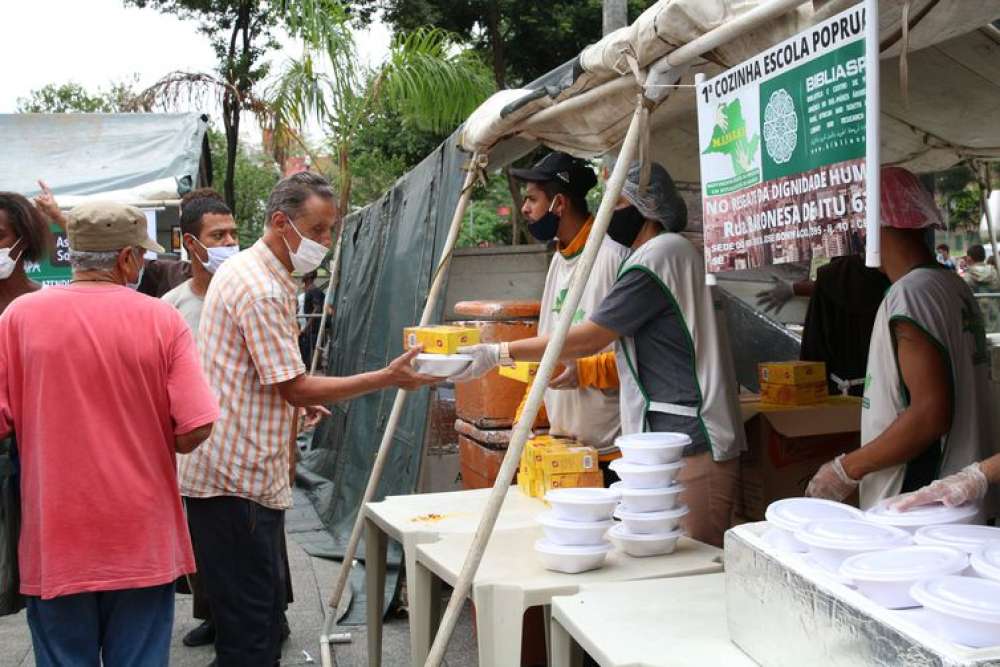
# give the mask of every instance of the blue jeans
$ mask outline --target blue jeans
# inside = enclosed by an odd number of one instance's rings
[[[167,667],[174,613],[174,583],[154,587],[68,595],[47,600],[36,597],[27,597],[27,619],[31,632],[37,667],[61,666],[98,667],[102,664],[106,667]]]

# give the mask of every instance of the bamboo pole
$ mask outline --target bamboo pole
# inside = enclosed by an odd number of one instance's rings
[[[569,329],[622,189],[631,163],[636,153],[641,128],[649,115],[640,92],[637,105],[619,155],[578,265],[575,269],[565,304],[544,353],[524,409],[514,428],[510,443],[456,585],[425,663],[425,667],[436,667],[441,664],[449,641],[494,527],[503,502],[519,462],[521,453],[562,350]]]
[[[372,501],[381,478],[403,410],[408,391],[398,390],[392,408],[356,518],[341,567],[329,603],[320,640],[322,667],[332,667],[332,657],[329,645],[332,640],[338,606],[349,577],[364,523],[364,505]],[[483,166],[478,153],[473,155],[451,223],[424,307],[420,321],[421,326],[430,324],[439,298],[444,286],[444,281],[465,213],[475,181]]]

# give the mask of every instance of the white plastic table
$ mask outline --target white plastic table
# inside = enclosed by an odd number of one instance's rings
[[[528,608],[541,605],[547,608],[553,596],[575,594],[582,585],[603,582],[619,582],[721,572],[721,550],[683,537],[672,555],[646,558],[633,558],[616,551],[611,551],[603,568],[573,575],[549,571],[543,568],[532,546],[543,534],[538,526],[528,528],[498,529],[493,532],[471,588],[471,596],[476,608],[479,664],[500,667],[519,665],[522,639],[522,616]],[[472,539],[470,534],[445,536],[435,543],[419,545],[416,550],[416,565],[409,579],[409,591],[411,637],[417,642],[412,654],[413,665],[423,665],[440,616],[434,602],[440,600],[440,585],[442,581],[452,586],[456,583]]]
[[[553,598],[551,608],[551,667],[580,667],[584,650],[602,667],[661,667],[687,665],[711,665],[715,667],[745,667],[757,664],[729,640],[725,602],[725,574],[716,574],[646,581],[582,586],[575,596]]]
[[[368,503],[363,510],[365,515],[368,664],[377,667],[381,664],[381,652],[384,604],[383,591],[385,582],[387,541],[390,537],[403,545],[405,570],[410,578],[415,570],[415,557],[416,545],[435,541],[445,534],[474,534],[491,491],[489,488],[455,492],[390,496],[381,502]],[[512,487],[507,494],[497,525],[501,529],[533,526],[537,515],[547,508],[541,500],[526,496],[516,487]],[[432,601],[432,612],[440,617],[440,599]],[[411,624],[411,655],[415,654],[416,639]]]

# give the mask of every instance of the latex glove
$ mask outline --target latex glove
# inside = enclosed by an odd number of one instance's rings
[[[559,390],[577,389],[579,386],[577,363],[569,363],[562,372],[556,377],[552,379],[548,385],[550,389]]]
[[[499,358],[500,344],[479,344],[477,345],[461,347],[456,351],[460,354],[466,354],[473,357],[472,363],[461,372],[448,378],[452,383],[459,383],[477,379],[487,374],[499,364]]]
[[[777,315],[787,303],[794,296],[794,292],[792,283],[784,280],[777,280],[772,288],[757,293],[757,305],[764,308],[764,312],[772,312]]]
[[[978,463],[973,463],[959,472],[942,479],[936,480],[929,485],[913,493],[900,496],[890,503],[890,508],[897,511],[905,511],[915,507],[940,502],[949,507],[955,507],[968,502],[978,502],[985,497],[988,486],[988,479],[981,469]]]
[[[859,482],[850,478],[845,471],[842,464],[842,460],[845,455],[841,454],[832,461],[825,464],[819,469],[810,482],[806,490],[806,496],[811,497],[831,500],[840,502],[847,498],[858,486]]]

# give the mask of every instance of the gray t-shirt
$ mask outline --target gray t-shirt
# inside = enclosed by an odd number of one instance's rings
[[[695,361],[688,331],[675,302],[664,291],[658,282],[644,270],[634,268],[622,274],[590,320],[622,337],[632,337],[635,342],[635,370],[649,401],[696,407],[700,404],[700,393],[694,371]],[[651,412],[646,417],[651,430],[686,433],[693,442],[684,452],[685,457],[711,449],[698,418]],[[630,372],[619,359],[619,373]]]

